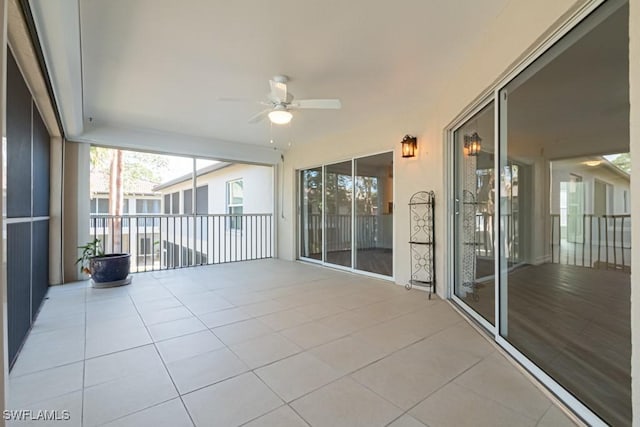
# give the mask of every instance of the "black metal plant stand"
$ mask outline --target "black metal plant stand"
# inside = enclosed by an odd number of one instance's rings
[[[414,286],[429,287],[429,300],[436,289],[435,256],[435,219],[434,215],[435,201],[435,195],[433,191],[421,191],[412,195],[409,202],[410,226],[410,249],[411,277],[405,288],[410,289]]]

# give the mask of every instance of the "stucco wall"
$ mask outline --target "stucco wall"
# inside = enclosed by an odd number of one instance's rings
[[[226,182],[238,179],[243,179],[244,200],[243,212],[247,214],[264,213],[273,213],[273,167],[243,164],[235,164],[197,177],[197,187],[208,185],[208,212],[214,214],[226,214]],[[190,180],[161,189],[163,199],[161,212],[164,212],[164,195],[173,193],[177,191],[181,192],[180,199],[180,212],[184,212],[184,200],[182,192],[193,188]]]
[[[428,103],[420,110],[408,115],[402,123],[383,121],[372,121],[366,125],[322,141],[295,141],[291,150],[285,155],[284,168],[284,198],[278,201],[283,214],[279,219],[279,257],[286,259],[296,259],[296,213],[295,170],[303,168],[383,151],[395,149],[395,220],[394,253],[396,283],[405,284],[409,277],[408,249],[409,231],[407,222],[408,214],[408,200],[414,192],[422,190],[434,190],[436,194],[436,236],[439,253],[447,253],[447,241],[444,197],[445,193],[445,174],[450,173],[445,167],[445,148],[443,142],[443,131],[450,122],[477,97],[497,80],[540,39],[566,14],[585,1],[563,0],[545,0],[536,2],[510,2],[492,23],[483,22],[484,33],[481,32],[464,63],[475,64],[471,67],[459,67],[451,70],[450,79],[439,85],[443,90],[435,102]],[[418,136],[418,156],[411,159],[402,159],[400,152],[400,141],[406,132]],[[444,278],[445,259],[440,255],[436,267],[438,277]],[[443,282],[441,278],[437,291],[443,296]]]

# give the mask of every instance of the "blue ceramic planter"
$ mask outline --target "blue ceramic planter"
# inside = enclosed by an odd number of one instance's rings
[[[90,262],[91,278],[96,283],[102,283],[124,281],[129,274],[130,268],[130,254],[123,253],[121,254],[108,254],[101,256],[91,258]]]

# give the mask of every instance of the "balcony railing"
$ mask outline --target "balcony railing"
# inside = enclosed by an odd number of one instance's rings
[[[90,234],[92,238],[98,238],[105,252],[122,253],[131,253],[131,272],[151,271],[211,264],[271,258],[273,253],[273,225],[272,214],[252,214],[164,215],[124,215],[120,216],[94,214],[90,215]]]
[[[560,215],[552,215],[552,229],[551,240],[552,262],[557,263],[604,269],[612,269],[630,271],[631,259],[631,216],[627,214],[621,215],[606,215],[600,216],[589,214],[568,216],[563,221]]]

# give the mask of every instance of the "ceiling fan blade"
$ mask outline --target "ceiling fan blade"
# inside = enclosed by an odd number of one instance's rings
[[[273,80],[270,80],[271,91],[269,95],[269,99],[277,103],[282,103],[287,102],[287,87],[286,83]]]
[[[340,109],[342,106],[340,99],[305,99],[303,100],[298,100],[291,104],[291,108],[304,109]]]
[[[262,111],[251,117],[248,121],[249,124],[257,123],[266,118],[268,114],[273,110],[271,109],[267,109]]]

